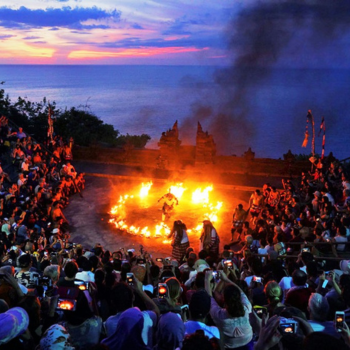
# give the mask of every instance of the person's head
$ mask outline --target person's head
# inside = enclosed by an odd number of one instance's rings
[[[61,325],[57,324],[54,324],[46,330],[42,337],[40,341],[40,345],[39,346],[40,350],[50,350],[54,347],[58,349],[73,349],[73,348],[69,342],[70,340],[70,336],[66,329]]]
[[[190,318],[193,320],[198,320],[203,319],[209,314],[211,303],[211,299],[207,292],[204,290],[200,290],[195,292],[192,296],[189,304]]]
[[[114,314],[115,313],[122,312],[132,307],[134,298],[133,292],[130,286],[129,287],[126,283],[120,282],[115,284],[111,290],[111,302]]]
[[[302,350],[328,350],[334,348],[338,350],[346,350],[350,349],[346,346],[344,342],[326,333],[322,332],[313,332],[309,334],[304,338],[302,346]]]
[[[66,275],[66,277],[71,279],[74,278],[75,278],[75,276],[78,272],[78,266],[76,262],[74,261],[68,261],[64,269],[64,271]]]
[[[157,340],[158,348],[163,349],[171,349],[182,348],[182,344],[185,333],[185,327],[183,321],[175,313],[169,312],[162,315],[159,320],[158,325],[156,336]]]
[[[224,290],[224,300],[226,309],[228,313],[231,317],[242,317],[245,315],[245,311],[243,305],[241,301],[241,293],[239,289],[234,285],[229,284],[231,285],[226,286]]]
[[[282,300],[282,296],[283,296],[282,290],[278,283],[275,281],[269,281],[266,285],[264,291],[269,303],[272,304],[277,304]]]
[[[5,312],[0,314],[0,325],[1,323],[0,332],[0,346],[8,343],[12,340],[24,333],[27,329],[29,325],[29,317],[27,312],[23,308],[19,307],[11,308]]]
[[[199,259],[205,260],[208,255],[207,251],[203,250],[201,250],[198,254]]]
[[[247,235],[245,238],[247,246],[248,245],[252,245],[253,241],[253,237],[251,235]]]
[[[309,298],[308,305],[308,309],[310,314],[310,318],[315,321],[321,322],[326,321],[329,310],[329,305],[326,297],[325,297],[318,293],[312,293],[310,297]]]
[[[307,263],[306,266],[307,275],[310,277],[317,277],[318,273],[318,265],[316,261],[311,261]]]
[[[35,330],[39,327],[41,319],[41,304],[38,298],[34,296],[25,296],[18,304],[18,306],[22,308],[28,313],[29,319],[29,329],[31,332],[35,332]]]
[[[208,336],[205,335],[203,330],[197,330],[196,332],[186,335],[184,339],[183,344],[182,350],[195,350],[199,349],[204,350],[213,350],[217,348],[212,345],[211,339],[210,341],[208,337]]]
[[[167,284],[169,292],[169,298],[173,300],[177,300],[181,293],[181,286],[179,281],[174,277],[170,277],[172,278],[168,278],[165,282]]]
[[[48,266],[44,269],[43,276],[48,277],[52,280],[53,283],[56,283],[58,280],[60,276],[60,266],[58,265],[52,265]]]
[[[30,254],[23,254],[18,258],[18,262],[19,266],[22,270],[29,270],[32,265],[32,261],[31,256]]]
[[[307,280],[307,276],[305,272],[301,270],[298,269],[293,272],[292,277],[293,283],[297,286],[303,286],[305,285]]]

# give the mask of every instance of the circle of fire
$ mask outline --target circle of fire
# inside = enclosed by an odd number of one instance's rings
[[[120,196],[117,204],[112,207],[109,213],[111,216],[109,223],[114,224],[117,229],[129,233],[129,234],[142,236],[148,238],[163,238],[163,243],[168,244],[172,242],[167,237],[171,231],[171,228],[161,221],[151,229],[147,226],[143,227],[138,227],[133,225],[129,226],[126,222],[126,214],[127,202],[133,199],[136,196],[126,194]],[[215,205],[210,202],[209,194],[213,190],[213,186],[211,185],[204,188],[198,188],[193,191],[191,197],[191,205],[195,205],[198,210],[202,212],[202,219],[197,226],[186,230],[190,234],[199,235],[202,229],[202,220],[209,220],[213,223],[218,222],[218,214],[222,206],[222,202],[217,202]],[[168,186],[169,192],[175,195],[179,201],[187,189],[183,185],[183,183],[175,183],[177,184]],[[138,196],[141,200],[146,198],[149,194],[154,182],[150,181],[140,185]]]

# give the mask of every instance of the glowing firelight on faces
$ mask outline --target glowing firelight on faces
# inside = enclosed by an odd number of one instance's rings
[[[134,198],[134,196],[129,194],[120,197],[117,204],[113,206],[109,213],[110,213],[112,217],[109,221],[109,223],[114,224],[117,229],[122,230],[133,235],[137,235],[149,238],[163,238],[162,244],[170,244],[171,240],[167,238],[171,231],[171,230],[165,223],[160,221],[158,225],[157,223],[152,231],[148,226],[144,227],[128,226],[125,220],[126,216],[126,207],[127,201]],[[209,193],[213,190],[213,186],[209,186],[203,189],[198,187],[192,194],[192,204],[196,206],[202,206],[202,213],[204,210],[203,219],[209,220],[213,223],[218,222],[218,215],[222,207],[222,202],[217,202],[216,205],[210,203]],[[169,191],[179,199],[181,198],[183,194],[187,189],[183,185],[183,183],[177,183],[168,187]],[[140,198],[144,199],[148,196],[153,183],[150,181],[146,183],[142,183],[139,193]],[[196,227],[187,229],[187,232],[191,234],[199,235],[202,230],[203,225],[200,223]]]

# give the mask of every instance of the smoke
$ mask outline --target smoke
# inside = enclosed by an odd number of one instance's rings
[[[316,0],[290,1],[268,0],[258,1],[252,5],[243,7],[231,20],[225,32],[231,62],[230,66],[216,71],[214,75],[215,89],[210,100],[207,98],[193,106],[193,113],[186,122],[186,124],[196,123],[202,111],[211,111],[210,117],[207,113],[205,119],[207,123],[203,123],[203,128],[213,134],[219,153],[240,154],[250,146],[254,149],[254,140],[258,137],[259,133],[266,132],[264,121],[251,111],[258,109],[257,91],[270,85],[277,68],[321,68],[340,67],[346,60],[346,49],[341,43],[346,38],[350,25],[350,1],[332,1]],[[301,96],[298,102],[302,105],[307,103]],[[306,107],[304,112],[306,116]]]

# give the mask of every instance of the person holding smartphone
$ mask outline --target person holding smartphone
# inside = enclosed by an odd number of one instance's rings
[[[253,331],[249,319],[249,315],[252,311],[252,306],[249,300],[242,290],[233,282],[228,278],[224,271],[221,271],[220,278],[227,285],[224,289],[224,297],[225,307],[221,308],[212,296],[212,288],[211,283],[212,275],[212,271],[206,271],[205,282],[205,289],[211,297],[211,301],[210,314],[213,320],[218,327],[223,337],[222,341],[224,346],[225,350],[239,348],[243,349],[244,347],[249,348],[253,347]]]

